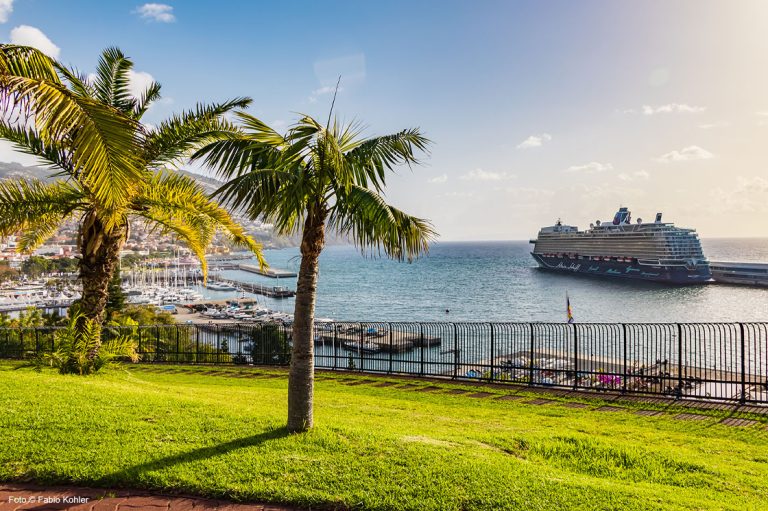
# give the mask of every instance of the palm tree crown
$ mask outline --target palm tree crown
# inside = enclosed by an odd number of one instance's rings
[[[150,228],[174,234],[195,253],[206,271],[204,252],[218,229],[223,230],[233,242],[247,247],[257,255],[262,264],[261,246],[245,233],[242,228],[191,179],[168,169],[203,145],[233,134],[237,128],[223,118],[226,112],[249,105],[250,99],[240,98],[218,104],[204,105],[175,116],[153,127],[141,123],[142,116],[160,96],[160,85],[153,81],[138,98],[129,93],[129,79],[132,62],[116,48],[107,48],[102,54],[93,78],[84,77],[32,48],[0,44],[0,137],[13,142],[18,149],[33,155],[57,170],[58,179],[50,183],[20,180],[0,182],[0,234],[6,235],[21,231],[19,250],[30,252],[53,234],[62,221],[74,217],[79,219],[80,274],[83,285],[82,305],[85,316],[91,319],[101,319],[106,301],[107,286],[128,233],[130,217],[142,217]]]
[[[262,217],[273,223],[280,234],[300,234],[308,219],[326,222],[332,231],[347,237],[362,249],[383,250],[386,255],[399,260],[412,259],[428,251],[428,242],[436,235],[429,222],[409,215],[386,203],[384,196],[386,173],[399,164],[412,165],[418,163],[415,151],[425,151],[429,141],[416,129],[408,129],[395,134],[366,139],[360,138],[362,128],[356,123],[342,125],[335,121],[325,126],[306,115],[283,136],[250,114],[238,112],[243,133],[235,133],[206,146],[194,155],[193,159],[203,159],[222,176],[230,179],[218,192],[225,202],[256,217]]]
[[[319,255],[324,245],[326,227],[352,240],[361,250],[381,252],[398,260],[410,260],[427,251],[429,241],[436,235],[429,222],[409,215],[387,203],[384,198],[386,172],[398,164],[418,164],[415,151],[425,151],[428,141],[417,129],[405,130],[395,134],[367,139],[361,138],[361,127],[356,124],[343,125],[331,119],[324,125],[305,115],[284,136],[253,116],[239,112],[242,131],[209,144],[195,154],[193,158],[202,158],[223,176],[231,180],[218,191],[226,202],[249,213],[252,218],[261,217],[273,223],[281,234],[301,233],[301,265],[298,278],[292,340],[293,344],[289,384],[288,427],[289,431],[304,431],[313,425],[313,327]]]

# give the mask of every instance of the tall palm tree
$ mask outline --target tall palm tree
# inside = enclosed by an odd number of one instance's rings
[[[78,247],[80,252],[79,271],[83,289],[81,307],[84,318],[101,322],[107,299],[108,286],[124,243],[129,235],[129,219],[142,218],[149,229],[174,235],[186,243],[201,261],[203,272],[207,270],[204,254],[217,230],[223,230],[234,243],[245,246],[254,252],[263,264],[261,246],[191,179],[167,169],[201,146],[236,132],[237,128],[222,117],[230,110],[247,106],[251,100],[242,98],[214,105],[199,105],[193,110],[176,115],[154,127],[140,123],[151,103],[160,97],[160,85],[153,81],[138,98],[129,93],[129,73],[133,64],[119,49],[109,48],[102,53],[94,78],[81,76],[33,48],[0,44],[0,137],[10,141],[20,150],[33,155],[56,171],[54,182],[10,180],[0,183],[0,234],[7,235],[20,231],[19,251],[29,252],[49,238],[64,220],[75,218],[79,221]]]
[[[367,139],[360,138],[361,128],[358,124],[343,125],[329,120],[325,126],[308,116],[303,117],[283,136],[253,116],[240,112],[242,132],[212,143],[196,153],[193,158],[204,158],[207,163],[230,181],[218,191],[225,202],[248,213],[253,218],[262,217],[274,224],[278,232],[284,234],[301,234],[301,262],[297,283],[292,340],[293,344],[289,380],[288,409],[288,429],[293,432],[304,431],[313,426],[313,380],[314,376],[313,329],[319,257],[324,246],[327,229],[348,236],[362,251],[373,250],[399,260],[414,258],[428,250],[428,242],[435,234],[429,222],[409,215],[387,204],[383,196],[386,173],[396,165],[417,163],[415,151],[424,151],[429,141],[415,128],[390,135]]]

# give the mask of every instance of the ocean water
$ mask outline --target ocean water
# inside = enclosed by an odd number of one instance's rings
[[[355,248],[347,246],[329,246],[321,254],[316,315],[340,320],[359,321],[523,321],[564,322],[566,317],[566,292],[569,296],[576,322],[692,322],[715,321],[768,321],[768,288],[751,287],[719,284],[685,287],[673,287],[661,284],[594,278],[539,270],[529,253],[531,245],[526,241],[504,241],[500,242],[443,242],[432,245],[429,255],[411,263],[401,263],[382,258],[363,257]],[[745,261],[768,262],[768,239],[703,239],[702,243],[707,257],[713,261]],[[298,271],[299,249],[267,250],[266,259],[272,267]],[[227,277],[295,288],[296,278],[273,279],[235,270],[221,272]],[[259,296],[257,300],[273,309],[293,312],[293,299],[276,300]]]

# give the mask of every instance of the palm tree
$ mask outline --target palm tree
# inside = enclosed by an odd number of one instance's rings
[[[358,124],[342,125],[329,119],[325,126],[308,116],[302,117],[284,136],[251,115],[240,112],[242,132],[212,143],[196,153],[193,158],[204,158],[206,163],[230,180],[218,192],[226,203],[249,214],[253,218],[261,217],[274,224],[280,234],[301,234],[301,261],[297,284],[292,338],[293,344],[289,380],[288,409],[288,430],[294,432],[305,431],[313,426],[313,380],[314,376],[313,329],[319,257],[324,246],[327,229],[348,237],[363,251],[383,252],[396,260],[410,260],[427,251],[429,241],[435,234],[429,222],[409,215],[387,204],[383,196],[386,173],[397,164],[416,164],[415,150],[424,151],[429,141],[416,129],[405,130],[395,134],[367,139],[360,138],[361,128]]]
[[[160,85],[153,81],[137,99],[129,93],[129,72],[134,64],[116,48],[107,48],[102,54],[93,78],[81,76],[33,48],[0,44],[0,137],[10,141],[20,150],[33,155],[57,171],[53,182],[10,180],[0,183],[0,234],[7,235],[21,231],[18,249],[27,253],[48,239],[65,220],[76,218],[79,222],[78,248],[80,252],[79,273],[83,288],[81,306],[84,319],[101,322],[106,304],[108,289],[121,249],[129,235],[129,221],[133,218],[144,219],[148,228],[164,233],[171,233],[186,243],[200,260],[204,273],[207,269],[204,257],[205,250],[218,230],[223,230],[234,243],[245,246],[254,252],[262,263],[261,247],[216,203],[210,200],[195,181],[168,169],[199,147],[233,133],[237,128],[222,116],[230,110],[247,106],[251,100],[242,98],[214,105],[198,105],[195,109],[176,115],[154,127],[140,123],[142,116],[160,96]]]

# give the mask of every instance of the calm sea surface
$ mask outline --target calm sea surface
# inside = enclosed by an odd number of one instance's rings
[[[672,287],[660,284],[629,282],[547,272],[536,269],[527,241],[503,242],[444,242],[433,245],[428,256],[410,264],[362,257],[353,247],[341,246],[326,247],[321,257],[316,316],[343,320],[386,321],[565,321],[565,294],[569,294],[575,318],[579,322],[617,322],[768,321],[768,289],[723,284],[685,287]],[[768,238],[762,239],[718,239],[702,240],[705,253],[711,261],[745,261],[768,262]],[[298,249],[267,250],[267,260],[272,267],[298,271]],[[295,289],[296,279],[272,279],[238,271],[223,271],[225,276]],[[258,296],[258,301],[274,309],[293,312],[293,299],[275,300]]]

